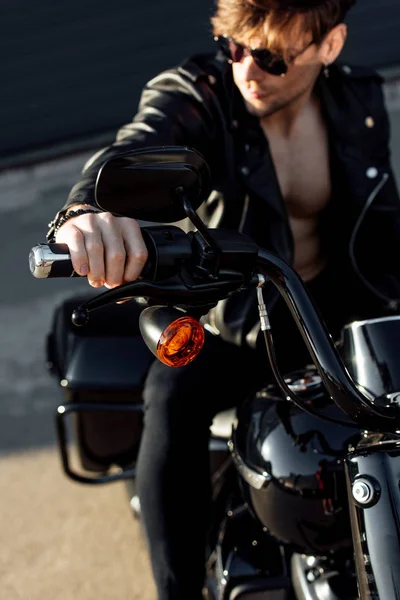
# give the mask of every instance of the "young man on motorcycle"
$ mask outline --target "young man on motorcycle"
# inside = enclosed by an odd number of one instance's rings
[[[346,321],[398,309],[399,288],[400,203],[390,163],[388,119],[383,100],[380,77],[369,69],[336,64],[348,34],[343,19],[355,0],[219,0],[212,24],[219,50],[214,54],[199,54],[152,79],[144,89],[136,116],[119,131],[114,144],[91,158],[63,209],[57,214],[48,237],[69,245],[75,272],[87,276],[91,286],[111,288],[139,277],[148,256],[137,221],[96,211],[94,196],[95,178],[104,160],[143,146],[187,145],[201,152],[210,166],[214,190],[203,206],[205,221],[212,227],[236,228],[253,237],[258,244],[274,252],[296,269],[306,284],[334,337]],[[155,360],[145,385],[145,425],[138,462],[137,483],[159,600],[200,600],[204,577],[205,535],[210,516],[210,485],[208,471],[208,430],[214,414],[244,399],[266,373],[266,353],[258,344],[258,327],[255,295],[238,294],[220,304],[208,314],[209,328],[214,331],[198,359],[186,367],[172,370]],[[266,293],[278,358],[283,372],[308,362],[308,356],[281,300]],[[183,453],[188,452],[191,468],[184,467]]]

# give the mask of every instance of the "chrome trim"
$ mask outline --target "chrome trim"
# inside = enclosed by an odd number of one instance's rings
[[[265,304],[262,291],[262,287],[265,285],[266,281],[265,277],[261,274],[258,274],[258,280],[259,282],[257,286],[258,309],[259,313],[259,318],[261,327],[261,331],[266,331],[271,329],[268,312]]]
[[[355,321],[352,322],[347,324],[342,328],[346,329],[356,329],[366,324],[370,324],[382,322],[400,320],[400,316],[396,315],[389,315],[389,316],[373,318],[363,320]]]
[[[333,569],[325,570],[324,563],[320,558],[294,553],[291,558],[291,574],[294,591],[297,600],[341,600],[336,593],[334,587],[330,585],[329,579],[340,575],[339,571]]]
[[[54,262],[61,261],[70,260],[70,254],[56,254],[52,252],[47,244],[39,244],[32,248],[29,254],[29,264],[32,275],[37,278],[48,278],[54,263]]]
[[[243,459],[235,448],[234,442],[230,439],[227,444],[236,468],[243,479],[252,487],[257,490],[263,489],[267,487],[272,478],[271,475],[266,472],[260,473],[252,469],[245,463]]]

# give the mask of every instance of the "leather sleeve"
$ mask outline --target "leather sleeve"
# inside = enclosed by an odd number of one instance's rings
[[[222,123],[221,109],[213,85],[215,78],[210,78],[208,74],[193,63],[188,63],[186,68],[180,67],[163,72],[148,82],[142,92],[137,112],[131,123],[124,125],[117,133],[115,142],[110,146],[99,151],[85,164],[81,177],[72,189],[63,210],[73,205],[82,203],[95,205],[94,191],[97,174],[102,164],[107,160],[122,153],[130,152],[136,148],[163,145],[184,145],[195,148],[203,155],[213,172],[213,165],[218,154],[218,130]]]

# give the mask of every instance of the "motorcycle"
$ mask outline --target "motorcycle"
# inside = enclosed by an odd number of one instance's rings
[[[400,377],[398,356],[400,317],[392,316],[348,323],[338,341],[334,342],[299,276],[290,266],[243,234],[233,231],[207,228],[197,211],[210,191],[210,173],[203,157],[190,147],[147,147],[112,159],[103,165],[96,181],[96,203],[101,210],[157,224],[141,227],[150,256],[140,279],[111,290],[67,302],[56,313],[48,343],[48,364],[66,392],[66,402],[58,408],[56,420],[62,465],[67,476],[86,485],[125,480],[133,508],[140,516],[140,505],[134,492],[135,464],[142,426],[142,386],[148,368],[153,360],[161,360],[173,368],[195,360],[205,340],[201,319],[219,300],[251,287],[258,296],[260,323],[275,381],[268,383],[239,407],[215,416],[209,445],[213,495],[213,520],[208,533],[205,593],[207,600],[370,600],[394,600],[400,597]],[[281,374],[275,357],[273,335],[262,293],[266,285],[274,286],[285,301],[309,351],[313,363],[289,374]],[[61,244],[39,244],[30,251],[30,271],[36,278],[75,276],[66,245]],[[70,454],[71,415],[83,472],[75,470]],[[187,233],[175,224],[186,217],[194,228]]]

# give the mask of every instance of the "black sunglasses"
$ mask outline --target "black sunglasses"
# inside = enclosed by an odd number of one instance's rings
[[[250,48],[241,44],[230,37],[226,36],[219,36],[214,38],[225,56],[231,62],[240,62],[245,55],[251,55],[257,66],[262,70],[272,75],[284,77],[288,70],[288,63],[279,55],[272,52],[265,48]],[[314,42],[313,39],[309,44],[294,56],[292,59],[293,60],[306,51]]]

